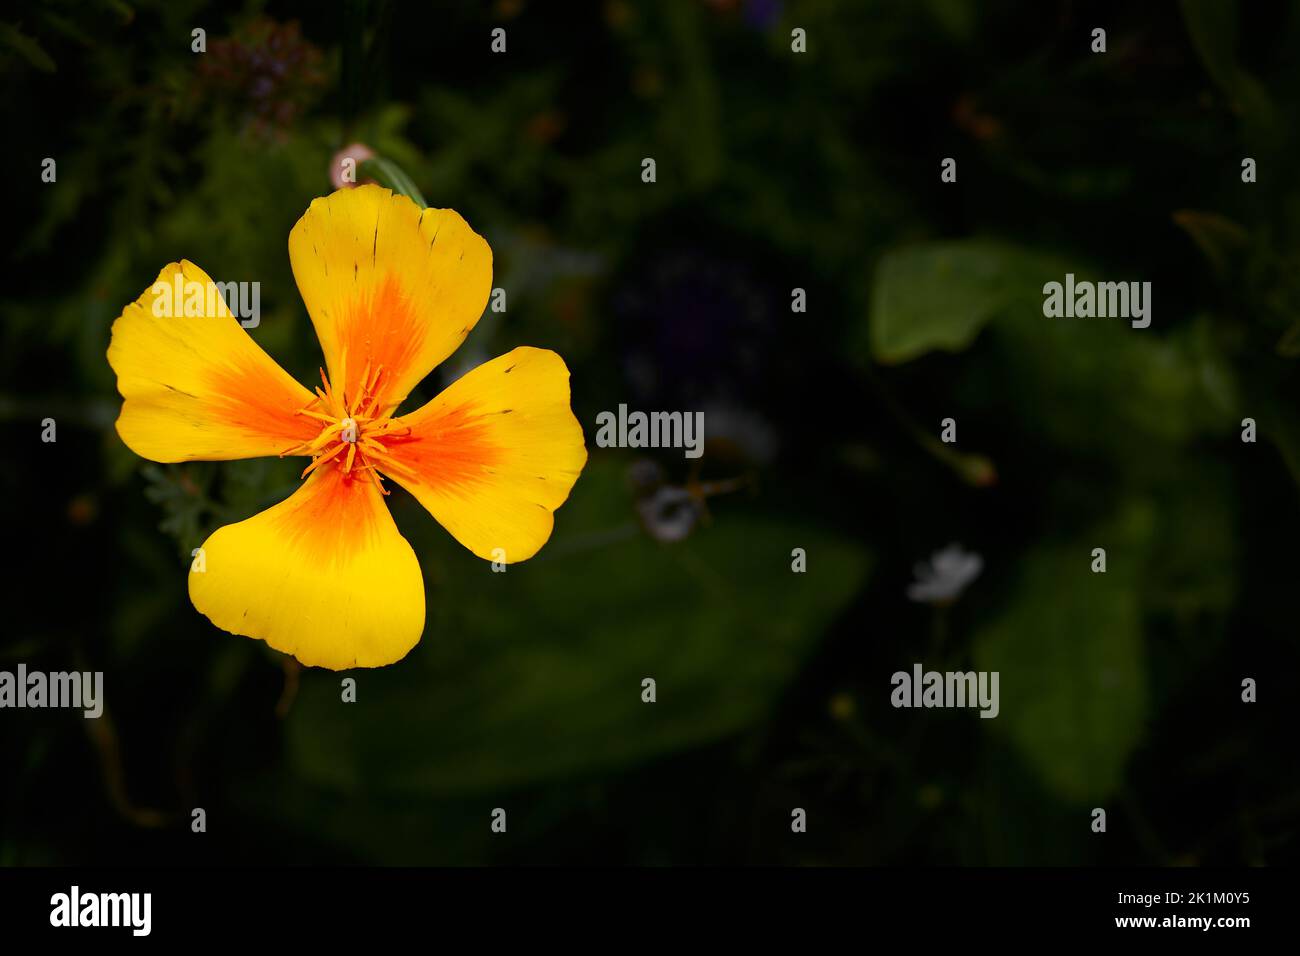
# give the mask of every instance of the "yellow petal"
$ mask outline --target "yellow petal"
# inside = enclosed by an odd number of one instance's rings
[[[324,350],[332,383],[351,398],[357,396],[368,367],[384,366],[378,389],[381,409],[387,414],[435,367],[458,347],[484,311],[491,288],[492,254],[487,244],[454,210],[420,209],[409,198],[371,184],[316,199],[290,233],[289,250],[295,278]]]
[[[199,267],[185,261],[165,266],[154,285],[124,310],[113,326],[108,358],[125,401],[116,427],[123,441],[140,456],[162,462],[239,459],[272,455],[315,436],[319,424],[295,413],[314,397],[274,362],[253,340],[230,311],[211,280]]]
[[[582,429],[570,409],[569,372],[562,359],[553,351],[522,347],[471,370],[431,402],[397,421],[412,430],[409,436],[387,440],[388,453],[398,466],[386,473],[410,491],[459,542],[484,560],[515,562],[532,557],[550,537],[554,512],[567,498],[587,459]]]
[[[400,660],[418,641],[423,630],[425,606],[423,580],[415,554],[396,527],[375,483],[359,475],[346,478],[335,463],[319,468],[285,501],[244,521],[217,529],[203,545],[202,564],[192,565],[188,585],[193,605],[222,630],[259,639],[307,665],[338,669],[381,666]]]

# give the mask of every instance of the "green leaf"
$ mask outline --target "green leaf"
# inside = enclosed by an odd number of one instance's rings
[[[630,764],[719,739],[759,721],[795,674],[828,624],[858,590],[868,567],[862,546],[834,532],[731,514],[725,501],[715,506],[715,522],[678,546],[665,547],[638,533],[595,549],[574,550],[571,516],[560,510],[560,526],[571,529],[567,540],[560,532],[538,559],[493,574],[488,563],[454,553],[440,561],[415,544],[433,578],[425,637],[412,655],[392,668],[352,673],[358,683],[358,703],[342,704],[337,675],[306,674],[287,726],[287,759],[305,782],[336,791],[436,795],[510,786]],[[632,514],[618,470],[593,462],[574,495],[595,497],[597,510],[608,511],[616,491],[627,518]],[[811,559],[806,573],[791,572],[791,550],[804,547]],[[642,702],[644,678],[657,681],[657,703]],[[599,536],[598,524],[584,533]]]
[[[1123,318],[1047,318],[1038,304],[1007,311],[989,332],[1000,361],[982,370],[984,395],[974,380],[959,394],[992,410],[1000,403],[1017,402],[1019,424],[1055,446],[1080,454],[1095,452],[1132,459],[1132,467],[1158,464],[1140,451],[1151,442],[1180,443],[1202,434],[1221,435],[1233,427],[1237,397],[1233,374],[1214,338],[1212,323],[1202,317],[1166,332],[1163,327],[1179,319],[1161,311],[1159,294],[1155,294],[1153,326],[1136,330]],[[1092,278],[1076,268],[1077,278]],[[1032,394],[1033,402],[1021,401]]]
[[[1085,803],[1107,797],[1120,782],[1125,764],[1143,736],[1147,698],[1141,622],[1139,577],[1146,562],[1155,525],[1153,510],[1145,503],[1134,503],[1112,521],[1071,542],[1042,545],[1024,554],[1022,575],[1008,609],[976,634],[973,651],[976,668],[1000,673],[1000,715],[991,721],[994,730],[1005,734],[1052,792],[1070,802]],[[1106,549],[1107,572],[1092,573],[1092,548]]]
[[[869,330],[873,357],[882,362],[905,362],[937,348],[960,352],[985,326],[995,360],[970,366],[956,386],[965,407],[988,414],[1015,402],[1018,422],[1036,434],[1080,452],[1128,453],[1150,441],[1182,441],[1204,432],[1219,433],[1232,426],[1238,396],[1232,373],[1214,337],[1212,324],[1201,316],[1188,323],[1162,310],[1157,295],[1152,327],[1136,330],[1123,318],[1060,318],[1043,316],[1043,286],[1073,273],[1078,281],[1098,281],[1090,263],[986,239],[973,239],[912,245],[885,255],[877,272]]]
[[[878,265],[871,294],[870,351],[876,361],[888,364],[905,362],[936,349],[957,352],[968,347],[985,324],[1011,300],[1013,276],[1023,256],[1016,249],[983,238],[918,244],[888,252]]]
[[[1231,100],[1233,106],[1251,126],[1261,130],[1273,125],[1274,112],[1271,100],[1262,84],[1241,67],[1237,49],[1239,40],[1238,5],[1224,0],[1180,0],[1183,17],[1194,48],[1212,79]]]
[[[1206,69],[1217,84],[1226,89],[1233,85],[1238,68],[1237,50],[1238,36],[1238,17],[1236,4],[1215,0],[1180,0],[1181,11],[1193,46]]]
[[[1153,555],[1141,592],[1142,604],[1151,611],[1170,615],[1177,622],[1187,622],[1202,614],[1227,615],[1237,597],[1241,538],[1238,526],[1237,494],[1231,468],[1217,459],[1194,452],[1167,461],[1167,472],[1151,491],[1157,506]]]
[[[56,64],[36,39],[26,35],[15,25],[7,23],[0,23],[0,49],[7,49],[22,59],[30,66],[43,72],[53,73],[57,70]]]

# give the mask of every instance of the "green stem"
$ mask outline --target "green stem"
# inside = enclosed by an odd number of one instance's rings
[[[397,193],[407,196],[422,208],[427,208],[428,204],[419,189],[405,172],[393,162],[382,157],[374,157],[360,163],[360,170],[368,177]]]

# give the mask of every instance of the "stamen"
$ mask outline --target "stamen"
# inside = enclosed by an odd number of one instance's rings
[[[347,350],[346,345],[340,350],[339,369],[337,379],[340,384],[341,411],[346,415],[347,409],[347,388],[348,384],[347,373]]]
[[[313,459],[312,463],[307,466],[301,474],[299,478],[304,478],[318,467],[336,458],[345,448],[352,447],[346,444],[340,443],[334,450],[327,455],[319,456]]]
[[[359,467],[358,471],[366,473],[368,478],[374,483],[382,494],[386,496],[390,495],[390,491],[383,485],[382,477],[374,465],[367,464]]]
[[[383,452],[372,451],[368,453],[368,458],[372,459],[390,475],[396,474],[414,481],[417,477],[414,472],[399,463]]]
[[[357,410],[357,414],[373,417],[373,407],[378,400],[377,387],[385,368],[380,365],[375,368],[372,379],[368,365],[366,375],[363,379],[363,394],[361,403]]]
[[[337,379],[341,388],[335,389],[324,369],[320,369],[321,386],[315,388],[315,398],[296,413],[321,422],[322,428],[315,439],[295,445],[280,453],[282,457],[292,454],[309,454],[313,460],[302,472],[303,479],[321,466],[343,457],[339,465],[344,475],[362,474],[385,495],[391,493],[384,485],[380,470],[414,480],[415,474],[392,458],[381,439],[402,438],[411,435],[411,428],[390,418],[391,407],[381,411],[379,386],[387,369],[368,360],[358,385],[359,395],[347,393],[347,358],[345,349],[339,358]]]

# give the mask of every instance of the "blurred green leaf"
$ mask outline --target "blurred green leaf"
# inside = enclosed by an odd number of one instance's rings
[[[872,354],[882,362],[904,362],[937,348],[960,351],[988,324],[988,344],[998,360],[972,363],[956,387],[964,407],[992,412],[1015,403],[1019,422],[1037,435],[1076,452],[1126,453],[1150,440],[1182,441],[1202,433],[1221,433],[1232,426],[1238,399],[1233,373],[1215,338],[1213,325],[1202,316],[1188,323],[1164,311],[1153,291],[1153,326],[1135,330],[1125,318],[1051,318],[1043,315],[1043,286],[1073,273],[1078,281],[1096,281],[1095,269],[1087,263],[984,238],[916,245],[887,255],[878,270],[869,329]],[[1020,401],[1026,394],[1035,396],[1031,404]]]
[[[1237,49],[1239,41],[1239,8],[1237,4],[1218,0],[1181,0],[1181,8],[1186,26],[1193,45],[1213,80],[1231,100],[1233,106],[1249,124],[1259,130],[1272,125],[1274,113],[1271,101],[1263,85],[1240,66]]]
[[[0,22],[0,50],[8,51],[18,56],[30,66],[43,72],[56,72],[56,64],[36,39],[25,34],[12,24]]]
[[[1147,504],[1130,504],[1115,520],[1071,542],[1040,545],[1026,552],[1018,585],[1006,611],[977,634],[973,643],[976,668],[1000,673],[1000,716],[992,721],[995,730],[1006,734],[1052,792],[1073,803],[1104,799],[1120,783],[1127,760],[1143,736],[1147,699],[1138,585],[1154,529],[1154,515]],[[1098,546],[1107,549],[1107,573],[1091,572],[1091,551]]]
[[[1216,83],[1226,89],[1232,87],[1238,67],[1237,48],[1239,35],[1237,5],[1220,0],[1181,0],[1180,4],[1185,24],[1197,54]]]
[[[938,348],[958,352],[969,346],[981,329],[990,324],[991,347],[1002,359],[974,369],[961,394],[968,406],[1019,404],[1019,415],[1031,428],[1076,450],[1101,449],[1111,453],[1153,438],[1172,441],[1231,427],[1237,394],[1228,363],[1219,352],[1208,321],[1179,325],[1155,303],[1152,328],[1135,330],[1125,318],[1049,318],[1042,314],[1043,285],[1074,273],[1077,281],[1096,280],[1089,264],[980,238],[913,245],[886,255],[877,271],[869,329],[872,355],[881,362],[904,362]],[[1034,394],[1033,403],[1020,404],[1019,396]]]
[[[872,290],[870,324],[870,351],[876,361],[889,364],[905,362],[936,349],[958,352],[968,347],[985,324],[1010,301],[1012,278],[1020,254],[1005,245],[984,238],[916,244],[886,253],[878,265]]]
[[[938,27],[955,43],[969,43],[975,28],[978,9],[964,0],[926,0],[924,6]]]
[[[1184,458],[1169,461],[1167,473],[1154,489],[1156,508],[1153,556],[1140,594],[1146,608],[1184,616],[1200,612],[1228,613],[1236,596],[1240,541],[1231,469],[1219,460],[1200,455],[1191,460]]]
[[[1200,320],[1164,332],[1162,326],[1176,318],[1161,312],[1159,295],[1154,293],[1154,320],[1150,329],[1133,329],[1125,318],[1075,319],[1044,317],[1040,304],[1006,311],[995,324],[991,337],[1001,361],[982,370],[988,392],[982,399],[970,394],[973,404],[1017,402],[1020,422],[1036,435],[1074,453],[1100,452],[1113,457],[1136,456],[1137,449],[1152,441],[1177,444],[1201,434],[1225,434],[1233,427],[1237,392],[1232,370],[1217,348],[1210,323]],[[1044,272],[1029,284],[1038,289],[1051,274]],[[1019,401],[1024,395],[1034,395],[1032,403]],[[1141,457],[1142,463],[1157,464],[1148,456]],[[1054,273],[1059,281],[1065,271]]]

